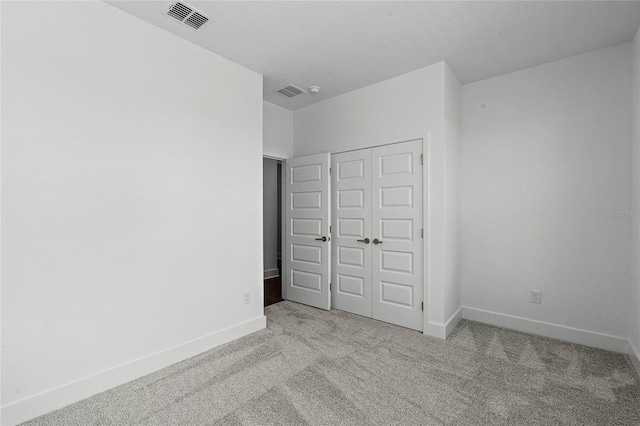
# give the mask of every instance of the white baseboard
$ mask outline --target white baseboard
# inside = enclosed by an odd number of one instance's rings
[[[630,338],[629,340],[629,344],[628,355],[639,377],[640,377],[640,351],[635,346],[631,340]]]
[[[449,335],[455,328],[459,322],[462,318],[462,306],[448,319],[446,323],[442,324],[430,322],[427,325],[427,330],[423,333],[430,336],[442,339],[446,339]]]
[[[463,306],[463,318],[505,328],[579,344],[625,354],[628,352],[628,339],[616,336],[549,323],[509,315]]]
[[[448,337],[462,319],[463,317],[463,310],[461,306],[449,319],[445,325],[445,328],[446,334],[445,338]]]
[[[266,317],[262,316],[223,330],[215,332],[181,344],[117,366],[23,399],[6,405],[1,408],[1,424],[5,426],[14,425],[37,417],[141,377],[199,354],[223,344],[265,328],[266,324]]]
[[[277,268],[273,269],[265,270],[264,273],[264,279],[267,279],[279,277],[279,269]]]
[[[446,327],[442,324],[440,324],[429,322],[426,329],[424,330],[424,334],[441,339],[446,339]]]

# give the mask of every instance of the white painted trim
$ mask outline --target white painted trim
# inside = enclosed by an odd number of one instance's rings
[[[431,282],[430,278],[431,264],[431,252],[429,249],[429,242],[431,238],[430,218],[432,217],[429,187],[429,150],[431,142],[429,132],[425,130],[422,135],[422,195],[422,228],[423,232],[422,236],[423,288],[423,327],[424,333],[438,338],[437,330],[434,330],[429,322],[429,304],[431,300],[430,287]]]
[[[463,317],[463,309],[461,306],[444,324],[429,322],[427,325],[426,330],[424,334],[441,339],[446,339],[455,328],[460,321]]]
[[[411,135],[411,139],[422,139],[422,156],[423,160],[422,167],[422,230],[423,232],[422,239],[422,325],[423,333],[434,337],[438,337],[439,333],[429,322],[429,304],[431,301],[431,295],[429,292],[430,284],[429,273],[431,270],[431,252],[429,249],[429,241],[431,238],[430,226],[431,210],[431,204],[429,201],[429,147],[431,143],[429,132],[426,130],[416,135]]]
[[[446,339],[446,328],[444,324],[440,324],[436,323],[428,322],[424,330],[424,334],[437,338],[442,339]]]
[[[304,156],[327,152],[331,154],[335,154],[363,149],[373,148],[375,147],[400,143],[421,139],[425,139],[428,135],[428,131],[425,130],[421,131],[413,132],[393,137],[374,139],[376,140],[363,140],[353,143],[353,141],[349,141],[349,143],[337,144],[337,147],[327,151],[327,150],[320,152],[309,152],[302,155]],[[293,158],[295,158],[299,155],[295,152]]]
[[[281,276],[281,295],[282,299],[287,300],[287,289],[288,279],[286,271],[288,271],[288,261],[284,255],[286,252],[286,236],[288,227],[285,214],[286,210],[286,174],[287,162],[283,161],[281,164],[280,174],[281,172],[281,207],[281,244],[280,248],[281,260],[280,266],[282,271]]]
[[[286,158],[280,157],[282,156],[273,155],[266,153],[263,152],[263,158],[274,160],[282,162],[286,161]]]
[[[285,185],[286,167],[286,163],[287,159],[277,155],[273,155],[263,152],[263,158],[265,158],[278,161],[281,166],[281,194],[282,194],[280,207],[281,211],[281,245],[280,250],[284,253],[284,244],[286,233],[286,218],[284,214],[286,207],[286,199],[285,195],[286,191]],[[264,279],[273,278],[281,276],[281,295],[284,300],[287,300],[287,279],[285,274],[281,275],[279,270],[275,276],[268,276],[267,274],[268,270],[264,272]],[[287,262],[285,256],[284,258],[280,252],[281,267],[282,271],[287,271]]]
[[[628,355],[639,377],[640,377],[640,351],[635,346],[632,340],[630,338],[629,340],[629,344]]]
[[[493,312],[475,308],[463,306],[463,318],[488,324],[510,329],[588,346],[626,354],[628,350],[628,339],[616,336],[560,325],[543,322],[510,315]]]
[[[379,139],[371,141],[361,141],[355,144],[347,145],[338,144],[339,148],[328,151],[330,155],[346,152],[418,140],[422,140],[422,152],[424,159],[422,181],[423,200],[422,213],[423,217],[422,226],[424,230],[423,247],[423,333],[435,337],[445,339],[448,334],[445,325],[429,323],[428,319],[429,283],[430,259],[429,240],[432,236],[429,231],[430,217],[434,214],[430,210],[432,204],[428,202],[429,192],[429,170],[428,165],[429,161],[430,135],[429,130],[423,130],[393,137]],[[281,265],[283,271],[282,278],[282,298],[287,300],[287,279],[288,269],[286,256],[284,256]],[[284,233],[282,241],[287,233],[287,223],[283,214],[283,225],[282,229]],[[283,167],[283,194],[285,193],[284,186],[286,179],[286,161]],[[283,197],[283,213],[286,209],[285,202],[285,197]],[[312,151],[303,155],[313,155]],[[296,158],[295,152],[292,158]]]
[[[146,375],[204,352],[223,344],[260,330],[266,328],[266,316],[261,316],[239,324],[180,344],[74,381],[6,405],[1,408],[2,425],[8,426],[17,424],[45,414]]]
[[[265,270],[264,273],[264,277],[265,281],[267,279],[279,277],[279,269],[277,268],[272,268],[274,269]]]
[[[445,324],[445,327],[446,337],[444,338],[448,337],[462,319],[463,317],[463,310],[461,306],[449,319]]]
[[[364,145],[353,145],[345,147],[340,147],[328,152],[332,155],[349,152],[357,151],[365,149],[369,149],[391,145],[399,144],[409,142],[420,140],[424,140],[424,135],[420,136],[417,134],[412,134],[412,136],[405,136],[398,138],[382,139],[368,143]]]

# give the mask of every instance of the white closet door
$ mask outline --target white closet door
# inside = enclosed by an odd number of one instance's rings
[[[422,140],[372,148],[372,318],[422,331],[423,272],[422,261],[422,167],[421,162]]]
[[[330,225],[330,154],[326,153],[286,160],[286,236],[285,240],[287,261],[287,299],[327,310],[331,309],[331,294],[329,286],[331,260]]]
[[[332,155],[332,231],[333,237],[332,246],[332,307],[338,309],[365,316],[371,317],[371,183],[371,150],[368,149]]]

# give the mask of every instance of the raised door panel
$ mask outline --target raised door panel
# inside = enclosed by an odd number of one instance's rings
[[[301,244],[292,244],[292,253],[291,260],[298,262],[307,262],[312,264],[321,265],[322,263],[322,247],[305,245]]]
[[[322,195],[321,191],[310,191],[312,192],[307,192],[291,193],[291,209],[303,209],[322,210]]]
[[[410,184],[405,186],[387,187],[379,188],[380,195],[379,200],[380,202],[378,208],[383,209],[392,209],[400,207],[408,207],[410,208],[414,206],[414,198],[413,194],[414,188]]]
[[[337,224],[337,228],[338,233],[337,237],[344,238],[352,238],[361,239],[365,238],[365,217],[355,218],[342,218],[338,217],[335,221]]]
[[[365,268],[365,247],[355,247],[337,246],[337,265],[344,266],[352,266],[360,268]]]
[[[338,190],[337,197],[337,202],[336,207],[338,210],[347,209],[365,209],[364,200],[364,189],[353,189],[351,190]]]
[[[290,176],[291,178],[291,184],[296,184],[313,182],[322,183],[323,167],[323,163],[324,162],[320,161],[315,163],[309,164],[304,164],[292,167]]]
[[[322,235],[322,228],[323,222],[321,218],[291,218],[289,229],[292,237],[317,237]]]
[[[379,223],[380,227],[379,231],[382,240],[386,240],[413,241],[414,237],[414,223],[413,219],[383,219],[381,218]]]

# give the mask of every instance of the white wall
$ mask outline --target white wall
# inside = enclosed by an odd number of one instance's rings
[[[458,175],[459,151],[461,119],[461,86],[455,75],[449,67],[445,66],[444,80],[445,88],[444,92],[445,124],[445,229],[446,234],[445,241],[445,275],[444,318],[449,324],[449,333],[461,318],[462,289],[459,278],[458,227]]]
[[[283,159],[293,158],[293,112],[268,102],[263,101],[263,127],[264,131],[263,150],[263,155]]]
[[[460,266],[465,317],[506,325],[544,334],[559,332],[558,337],[625,352],[629,321],[630,216],[611,217],[606,214],[630,209],[631,137],[630,91],[631,45],[626,43],[467,85],[462,88],[462,134],[460,176]],[[542,304],[530,304],[530,289],[542,290]],[[508,315],[551,324],[527,323],[503,315]],[[585,329],[586,333],[566,328]]]
[[[364,148],[386,143],[396,142],[428,136],[428,150],[425,154],[426,173],[424,179],[427,195],[425,199],[425,269],[426,273],[425,290],[425,333],[444,338],[449,309],[445,308],[445,298],[448,293],[454,298],[456,290],[449,291],[448,286],[455,285],[446,264],[446,250],[454,244],[447,240],[456,236],[447,232],[445,191],[453,186],[446,179],[454,179],[455,174],[445,175],[446,148],[445,91],[455,84],[449,75],[449,84],[445,85],[446,64],[442,62],[437,64],[320,102],[316,104],[294,111],[294,157],[323,152],[337,152],[349,149]],[[456,139],[452,132],[451,140]]]
[[[277,168],[278,164],[276,160],[264,158],[263,163],[263,260],[264,278],[268,278],[278,276],[278,266],[277,262],[278,246],[278,183]]]
[[[640,375],[640,219],[638,215],[640,211],[640,26],[633,41],[632,66],[632,119],[633,129],[632,144],[633,148],[632,159],[632,209],[636,215],[632,219],[632,248],[631,255],[632,263],[630,296],[631,311],[630,320],[630,339],[631,343],[629,353]]]
[[[49,411],[263,327],[261,244],[245,244],[262,234],[262,77],[102,2],[2,2],[2,368],[2,424],[11,424]],[[252,290],[253,303],[242,305],[242,291]]]

